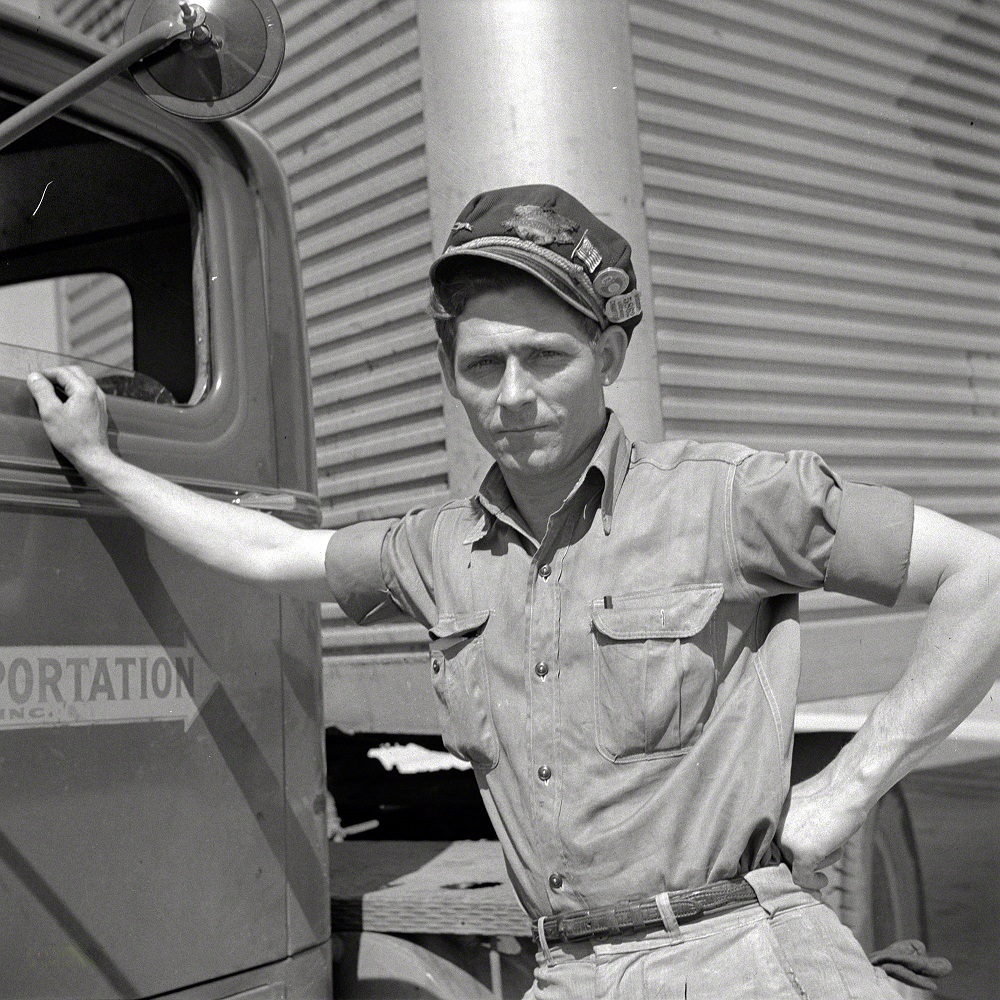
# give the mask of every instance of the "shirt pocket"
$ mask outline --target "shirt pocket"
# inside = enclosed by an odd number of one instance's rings
[[[490,614],[489,610],[443,616],[430,631],[430,657],[433,689],[436,696],[443,741],[453,753],[481,768],[492,769],[499,761],[499,750],[490,701],[488,672],[486,668],[483,633]]]
[[[591,605],[595,690],[595,738],[600,754],[617,763],[684,753],[698,738],[714,702],[716,687],[713,616],[723,597],[722,585],[701,585],[600,599]]]

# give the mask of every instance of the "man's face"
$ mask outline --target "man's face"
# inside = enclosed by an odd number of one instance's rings
[[[605,422],[604,385],[613,380],[620,370],[626,343],[624,334],[617,326],[603,332],[595,343],[580,329],[571,308],[541,286],[528,285],[503,291],[483,292],[469,301],[457,324],[454,369],[442,358],[448,388],[463,405],[477,439],[498,463],[508,480],[575,477],[582,472]]]

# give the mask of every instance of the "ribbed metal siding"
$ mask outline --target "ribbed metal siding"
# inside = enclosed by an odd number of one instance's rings
[[[132,371],[133,364],[131,299],[127,288],[119,277],[105,274],[89,274],[60,279],[57,292],[62,304],[61,313],[66,324],[66,353]]]
[[[446,493],[441,392],[433,330],[423,311],[431,249],[414,4],[341,3],[301,0],[282,6],[290,53],[274,93],[248,116],[277,148],[290,179],[298,229],[309,325],[322,488],[331,526],[396,513],[436,491]]]
[[[814,447],[847,476],[897,486],[934,508],[995,531],[1000,530],[1000,176],[1000,10],[994,5],[913,0],[725,0],[634,0],[631,17],[665,427],[669,435],[738,440],[763,448]]]
[[[427,273],[432,254],[415,2],[291,0],[278,4],[287,36],[286,62],[271,93],[246,116],[274,145],[289,176],[299,237],[310,345],[320,490],[326,527],[337,527],[360,519],[392,516],[448,496],[441,386],[433,327],[425,314]],[[426,631],[411,624],[355,628],[335,605],[324,606],[324,655],[329,705],[338,706],[328,693],[359,687],[356,674],[382,664],[426,664]]]
[[[244,117],[266,136],[278,153],[290,181],[302,263],[311,358],[320,492],[326,527],[397,514],[447,497],[447,468],[441,386],[433,327],[425,315],[427,272],[432,254],[423,129],[415,0],[277,0],[287,40],[285,62],[271,92]],[[410,624],[357,628],[333,605],[323,607],[324,666],[332,690],[344,673],[385,664],[425,665],[426,631]],[[63,22],[117,42],[128,3],[55,0]]]
[[[52,0],[56,17],[67,26],[110,44],[118,44],[121,40],[121,27],[128,10],[132,7],[133,0]]]

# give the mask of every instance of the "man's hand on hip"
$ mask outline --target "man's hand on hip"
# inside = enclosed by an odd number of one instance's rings
[[[845,842],[863,825],[866,815],[863,809],[846,802],[843,792],[834,785],[826,770],[792,787],[789,803],[778,831],[778,839],[783,856],[791,866],[793,878],[797,884],[808,891],[816,893],[826,887],[828,880],[821,870],[837,861]]]

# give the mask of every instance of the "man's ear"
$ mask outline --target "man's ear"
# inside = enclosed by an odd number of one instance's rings
[[[624,364],[628,343],[627,335],[621,326],[611,325],[602,331],[597,342],[597,350],[601,368],[602,381],[604,385],[611,385],[618,377]]]
[[[437,348],[437,356],[446,386],[451,396],[458,399],[457,389],[455,380],[454,361],[449,358],[442,344],[439,342]]]

